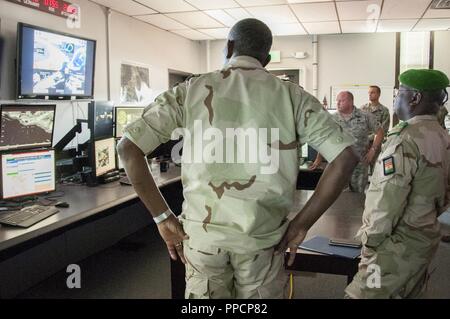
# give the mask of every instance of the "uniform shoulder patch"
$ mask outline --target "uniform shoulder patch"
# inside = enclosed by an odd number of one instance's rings
[[[408,123],[406,122],[401,122],[391,130],[389,131],[388,136],[388,137],[394,135],[400,135],[400,134],[408,125]]]
[[[383,160],[384,176],[388,176],[394,174],[396,171],[394,157],[392,156],[390,156],[384,159]]]

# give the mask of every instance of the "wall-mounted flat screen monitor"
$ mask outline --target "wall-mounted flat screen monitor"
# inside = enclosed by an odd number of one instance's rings
[[[20,149],[26,149],[47,147],[48,148],[52,146],[53,132],[54,132],[55,112],[56,105],[2,105],[0,113],[0,151]]]
[[[18,80],[17,95],[19,99],[70,99],[74,98],[81,99],[93,99],[96,41],[83,38],[30,25],[19,23],[18,27],[17,52]]]

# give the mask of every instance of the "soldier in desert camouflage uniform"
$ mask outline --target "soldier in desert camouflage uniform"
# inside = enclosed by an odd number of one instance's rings
[[[333,118],[345,131],[355,138],[356,142],[354,145],[355,152],[359,155],[361,160],[356,167],[353,172],[349,186],[351,191],[363,194],[368,183],[368,164],[372,162],[376,155],[377,151],[380,147],[384,137],[383,130],[377,122],[375,117],[368,113],[362,111],[355,107],[353,103],[354,98],[351,92],[340,92],[337,97],[338,112],[333,114]],[[315,169],[322,163],[322,155],[318,154],[314,163],[310,169]],[[369,135],[375,135],[373,145],[369,144]]]
[[[313,223],[331,204],[338,196],[356,163],[356,157],[351,148],[354,139],[339,130],[337,125],[317,100],[293,83],[282,81],[263,68],[270,60],[269,52],[272,41],[271,33],[265,24],[255,19],[247,19],[239,22],[232,28],[227,45],[227,63],[222,70],[194,77],[161,95],[145,110],[141,119],[128,126],[118,149],[126,171],[140,198],[156,219],[159,231],[164,240],[173,259],[179,256],[186,265],[186,298],[283,298],[287,278],[284,273],[284,248],[292,246],[291,263],[297,246],[304,238],[303,228]],[[160,144],[170,139],[173,131],[178,128],[184,128],[182,164],[182,179],[185,200],[182,213],[179,220],[172,215],[161,198],[142,158]],[[287,219],[292,204],[299,169],[297,144],[308,143],[320,150],[331,163],[331,167],[323,177],[324,181],[309,205],[290,224]],[[247,160],[240,162],[235,159],[248,152],[249,156],[258,155],[258,151],[272,155],[279,154],[279,161],[274,170],[263,172],[264,162]],[[255,129],[261,132],[256,143],[239,147],[237,140],[246,141]],[[225,133],[231,128],[242,130],[235,136],[229,136]],[[205,140],[203,148],[199,143],[196,134],[203,134]],[[281,254],[275,254],[275,247],[282,241]],[[272,132],[273,127],[278,129],[278,134]],[[212,148],[211,143],[219,148]]]
[[[394,106],[395,111],[402,122],[391,131],[376,164],[371,184],[367,193],[366,205],[363,217],[363,225],[358,233],[363,243],[362,257],[358,273],[345,291],[349,298],[417,298],[423,290],[428,277],[427,269],[438,247],[440,236],[440,226],[437,218],[449,206],[450,192],[449,170],[450,166],[450,140],[446,131],[439,125],[436,115],[447,94],[445,89],[449,83],[447,76],[441,72],[433,70],[408,70],[400,76],[401,87]],[[373,285],[372,281],[376,275],[374,265],[379,271],[379,286]]]
[[[370,102],[362,106],[361,109],[364,112],[372,114],[375,118],[379,126],[382,126],[384,134],[386,137],[389,130],[390,124],[390,116],[389,109],[380,103],[379,98],[380,100],[381,91],[380,87],[376,86],[369,86],[369,98]],[[369,138],[370,143],[373,143],[374,137],[373,133]]]
[[[370,86],[368,94],[369,94],[369,100],[370,102],[362,106],[361,109],[364,112],[371,114],[375,117],[378,124],[380,126],[383,128],[384,137],[388,137],[387,136],[390,126],[390,114],[389,109],[380,103],[379,98],[380,100],[381,91],[380,87],[376,86]],[[374,162],[378,156],[380,149],[378,149],[374,157],[372,162],[369,163],[370,174],[373,172]],[[373,146],[375,135],[370,133],[369,138],[369,147]]]

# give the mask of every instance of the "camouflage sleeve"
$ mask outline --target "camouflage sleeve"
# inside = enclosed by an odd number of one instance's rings
[[[377,119],[373,114],[369,113],[365,113],[367,117],[366,118],[368,124],[369,130],[371,133],[375,134],[378,130],[380,127],[380,123],[378,123]]]
[[[307,143],[320,153],[328,162],[332,162],[345,148],[354,144],[355,140],[351,136],[344,132],[342,128],[322,106],[316,98],[309,94],[303,91],[300,102],[296,111],[296,121],[298,141],[301,145]]]
[[[390,127],[391,119],[389,110],[386,108],[385,107],[382,117],[382,121],[381,125],[383,128],[385,134],[386,136],[388,132]]]
[[[149,154],[161,144],[168,142],[171,138],[172,133],[176,128],[184,126],[184,105],[186,94],[186,83],[183,83],[163,93],[157,97],[153,103],[146,107],[141,118],[127,126],[124,131],[124,136],[130,140],[142,150],[144,154]]]
[[[383,241],[391,235],[402,215],[406,206],[411,189],[411,182],[417,169],[417,165],[420,155],[416,147],[410,143],[403,142],[397,135],[387,141],[386,147],[380,155],[374,169],[370,187],[367,193],[366,206],[363,217],[363,226],[359,234],[364,245],[370,248],[378,247]]]

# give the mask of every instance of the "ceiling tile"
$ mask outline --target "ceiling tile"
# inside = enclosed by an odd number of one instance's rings
[[[135,18],[149,23],[162,29],[167,30],[173,30],[188,29],[190,28],[186,26],[162,14],[153,14],[155,15],[136,16]]]
[[[450,31],[450,19],[423,19],[419,21],[419,22],[416,26],[413,31],[419,31],[448,30]]]
[[[122,13],[129,15],[150,14],[157,12],[145,6],[135,2],[131,0],[93,0],[93,2],[100,4]]]
[[[234,0],[212,0],[214,1],[208,0],[184,0],[193,6],[201,10],[220,9],[230,8],[234,8],[239,7],[239,3],[238,5]]]
[[[341,33],[340,30],[338,21],[333,21],[329,22],[309,23],[303,23],[303,25],[310,35],[311,34],[337,34]]]
[[[200,29],[198,30],[214,38],[219,39],[227,39],[230,29],[228,28],[217,28],[213,29]]]
[[[253,17],[247,12],[247,11],[241,8],[237,8],[235,9],[225,9],[224,11],[238,21],[244,19]]]
[[[340,21],[341,20],[365,20],[367,19],[372,20],[376,20],[380,17],[382,0],[369,0],[367,1],[346,1],[336,2]]]
[[[368,20],[363,20],[359,21],[341,21],[342,34],[343,33],[372,33],[376,31],[377,23],[376,19],[372,21]]]
[[[194,29],[199,28],[220,28],[225,26],[223,25],[206,14],[202,12],[189,12],[185,13],[173,13],[167,14],[167,16],[176,20]]]
[[[256,18],[268,24],[294,23],[298,22],[295,16],[287,5],[280,6],[274,6],[252,7],[246,9],[251,14]]]
[[[258,6],[273,5],[286,4],[286,1],[284,0],[234,0],[237,2],[242,6],[246,7],[253,6]]]
[[[232,17],[223,10],[207,10],[203,12],[207,13],[206,14],[217,20],[224,25],[228,27],[231,27],[238,21]]]
[[[385,0],[384,3],[381,16],[381,19],[408,19],[421,18],[427,8],[430,4],[431,0]]]
[[[213,40],[214,38],[208,35],[202,33],[198,31],[190,29],[186,30],[180,30],[170,31],[172,32],[182,36],[189,39],[194,40]]]
[[[402,20],[380,20],[378,25],[377,32],[409,32],[417,22],[419,20],[417,19],[406,19]]]
[[[302,26],[298,23],[293,23],[289,24],[279,24],[271,25],[269,26],[274,36],[278,36],[297,35],[304,35],[307,33],[306,32]]]
[[[198,11],[197,10],[197,9],[190,5],[186,2],[182,0],[135,0],[137,1],[148,6],[149,7],[162,13],[173,12]]]
[[[424,18],[450,18],[450,9],[429,9],[424,16]]]
[[[294,12],[302,23],[307,22],[332,21],[338,20],[334,3],[330,2],[324,3],[316,3],[296,4],[291,6]]]
[[[310,3],[327,2],[334,2],[331,0],[287,0],[287,2],[291,4],[306,3]]]

